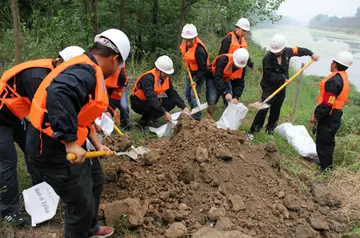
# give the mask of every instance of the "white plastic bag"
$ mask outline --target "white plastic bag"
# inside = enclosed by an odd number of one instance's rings
[[[45,182],[36,185],[30,188],[23,191],[23,195],[25,206],[26,211],[31,217],[31,224],[34,228],[38,224],[51,219],[55,216],[60,198],[55,192],[51,186]]]
[[[103,131],[105,135],[109,135],[113,132],[114,128],[114,122],[106,113],[102,113],[102,115],[95,120],[95,123],[99,126],[100,126]],[[88,151],[96,150],[92,144],[87,138],[86,140],[86,147]],[[97,134],[100,141],[101,143],[103,139],[103,137],[99,134]]]
[[[156,133],[159,138],[164,137],[169,137],[171,136],[173,132],[173,128],[176,126],[178,117],[180,116],[181,112],[178,112],[171,114],[172,122],[169,122],[157,128],[151,127],[149,127],[149,130],[154,133]]]
[[[295,150],[303,157],[309,158],[311,159],[315,159],[319,156],[317,156],[316,145],[306,129],[304,125],[299,125],[295,126],[290,123],[284,123],[275,128],[275,132],[279,133],[279,135],[286,139],[289,144],[292,145]]]
[[[220,128],[229,128],[233,130],[237,130],[240,126],[242,121],[245,117],[248,111],[248,108],[241,103],[236,104],[230,103],[229,103],[228,107],[225,109],[220,119],[217,123],[217,127]]]

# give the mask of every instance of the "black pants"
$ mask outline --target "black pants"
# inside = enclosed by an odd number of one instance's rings
[[[23,124],[20,122],[15,124],[11,127],[3,125],[0,125],[0,218],[19,212],[19,193],[17,173],[17,154],[14,142],[16,142],[24,153],[25,149],[26,127],[27,121],[24,120]]]
[[[150,106],[147,100],[140,100],[133,96],[130,97],[130,98],[132,110],[138,114],[140,114],[143,116],[140,120],[140,124],[144,126],[148,126],[151,120],[155,120],[159,118],[165,114],[161,111],[156,109]],[[166,111],[170,111],[176,106],[174,102],[174,101],[169,98],[161,98],[161,103],[163,107]]]
[[[93,190],[92,167],[89,160],[86,160],[83,164],[75,165],[66,165],[51,163],[46,163],[46,158],[38,158],[34,159],[29,155],[29,162],[36,170],[36,175],[40,175],[42,180],[47,182],[55,191],[66,205],[65,218],[65,238],[87,238],[93,222],[94,221],[95,205]],[[59,152],[56,156],[66,156],[65,151],[63,153]],[[42,160],[45,162],[38,162]]]
[[[323,170],[330,168],[331,170],[333,163],[333,156],[335,145],[335,136],[340,127],[341,123],[342,111],[340,110],[334,110],[332,114],[323,118],[319,122],[318,120],[316,139],[316,143],[317,153],[320,161],[320,165]]]
[[[268,123],[266,127],[266,131],[269,133],[272,133],[276,127],[278,122],[281,110],[282,105],[285,99],[286,93],[285,89],[284,89],[281,91],[273,98],[267,103],[271,105],[269,109],[268,107],[267,109],[259,110],[255,117],[252,125],[250,131],[250,133],[259,132],[263,126],[266,118],[267,113],[270,109],[270,114],[268,119]],[[262,97],[262,101],[263,101],[273,92],[268,92],[264,91]]]

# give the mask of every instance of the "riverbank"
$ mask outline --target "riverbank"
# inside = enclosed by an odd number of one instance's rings
[[[341,32],[346,34],[357,35],[355,36],[360,36],[360,29],[358,28],[339,28],[328,26],[309,26],[310,29],[322,30],[324,31]]]

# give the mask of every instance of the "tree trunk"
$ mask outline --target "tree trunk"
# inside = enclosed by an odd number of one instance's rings
[[[153,2],[152,15],[152,21],[151,36],[150,34],[152,44],[151,45],[151,52],[155,52],[156,48],[157,34],[158,29],[157,28],[158,7],[158,0],[154,0]]]
[[[125,25],[125,16],[124,18],[125,14],[125,0],[121,0],[120,7],[120,30],[122,30],[123,32]]]
[[[19,11],[18,4],[17,0],[11,0],[11,7],[13,19],[14,34],[15,50],[15,63],[17,64],[21,63],[22,59],[21,58],[21,51],[22,47],[21,40],[20,21]]]
[[[179,16],[178,31],[176,45],[176,49],[178,49],[181,41],[181,32],[184,24],[186,8],[186,0],[181,0],[180,12]]]
[[[98,0],[91,0],[91,16],[92,28],[93,36],[96,36],[98,33]]]

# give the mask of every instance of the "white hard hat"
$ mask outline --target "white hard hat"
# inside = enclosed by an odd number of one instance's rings
[[[60,57],[65,61],[66,61],[72,58],[80,55],[84,53],[85,51],[85,50],[78,46],[69,46],[63,49],[63,50],[59,52]]]
[[[250,31],[250,24],[249,20],[245,18],[242,18],[238,20],[236,24],[236,26],[246,31]]]
[[[103,45],[108,47],[115,51],[115,52],[120,54],[123,60],[124,63],[128,57],[130,50],[130,42],[126,34],[120,30],[116,29],[109,29],[95,36],[94,41],[94,42],[98,42]],[[107,39],[112,42],[109,42],[104,40],[105,37]]]
[[[164,55],[162,56],[160,56],[155,62],[155,64],[156,68],[165,73],[169,75],[170,75],[174,73],[173,62],[168,56]]]
[[[247,64],[249,58],[249,54],[247,50],[243,48],[238,48],[240,49],[235,50],[233,54],[233,60],[236,67],[240,68],[244,68]]]
[[[340,52],[332,59],[336,62],[347,67],[348,67],[352,66],[353,60],[353,56],[350,52],[342,51],[344,52]]]
[[[182,31],[181,36],[183,39],[191,39],[195,38],[198,34],[196,27],[192,24],[187,24],[183,27]]]
[[[287,41],[285,37],[286,36],[284,36],[280,34],[276,34],[273,38],[271,42],[271,52],[276,54],[277,53],[281,52],[286,46],[287,45]]]

